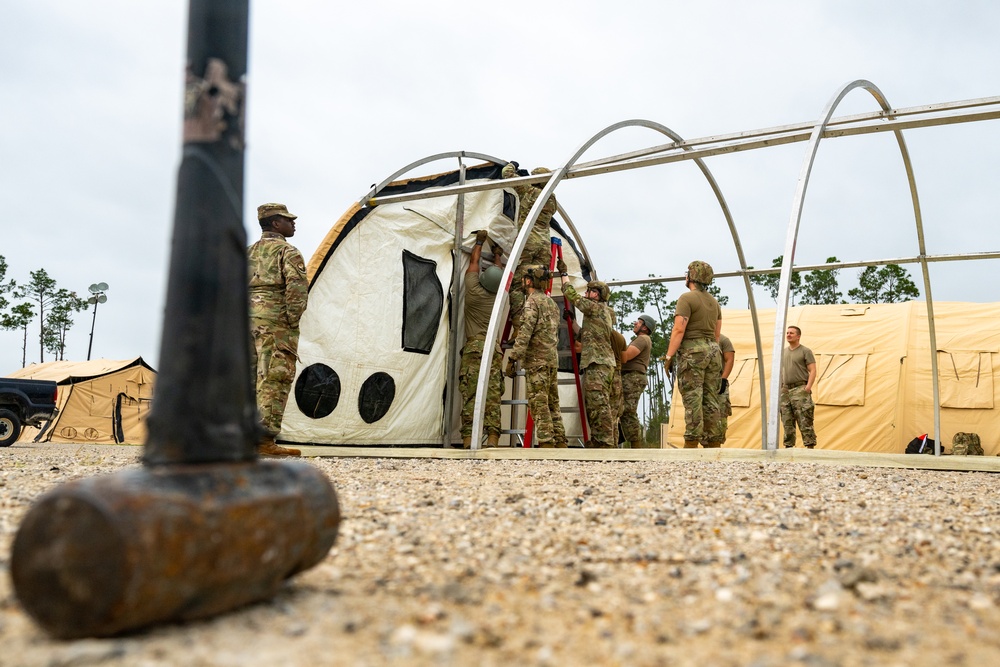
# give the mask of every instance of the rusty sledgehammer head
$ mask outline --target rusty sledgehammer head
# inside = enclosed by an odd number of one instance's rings
[[[258,461],[256,446],[261,434],[251,376],[247,281],[246,235],[243,225],[243,121],[247,51],[248,0],[190,0],[183,158],[180,165],[160,363],[141,469],[66,483],[43,495],[28,512],[15,537],[10,568],[16,595],[24,608],[45,630],[60,638],[114,635],[157,623],[203,618],[272,596],[289,577],[322,561],[336,539],[341,514],[332,485],[318,469],[304,462]]]

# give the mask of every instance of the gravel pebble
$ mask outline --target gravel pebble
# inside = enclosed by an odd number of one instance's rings
[[[825,666],[994,664],[1000,652],[1000,482],[996,474],[821,465],[800,462],[476,460],[344,458],[307,459],[334,481],[344,518],[336,545],[321,564],[291,580],[275,598],[201,623],[161,626],[120,638],[63,642],[50,639],[21,611],[9,580],[10,547],[19,523],[35,497],[60,482],[139,465],[138,448],[44,445],[0,449],[0,666],[119,666],[424,665],[807,665]]]

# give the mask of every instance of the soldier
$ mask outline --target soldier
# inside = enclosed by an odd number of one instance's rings
[[[638,318],[633,327],[635,336],[623,353],[621,373],[624,403],[624,411],[621,421],[623,433],[631,448],[642,448],[646,446],[644,435],[638,417],[638,401],[647,386],[647,372],[652,346],[650,335],[657,325],[651,316],[644,314]]]
[[[668,369],[675,354],[678,358],[676,373],[685,409],[685,448],[696,448],[700,442],[704,448],[720,448],[723,437],[721,430],[721,412],[718,392],[722,366],[721,356],[717,340],[721,332],[721,308],[716,299],[706,291],[714,276],[711,266],[702,260],[689,263],[685,283],[689,290],[678,299],[673,328],[664,361]]]
[[[612,347],[615,363],[615,370],[612,374],[611,408],[614,421],[613,433],[615,438],[615,445],[620,444],[622,440],[620,426],[621,420],[624,410],[624,397],[621,373],[622,365],[622,355],[627,346],[625,338],[616,328],[611,331]]]
[[[560,258],[558,268],[562,281],[563,298],[575,305],[584,315],[583,323],[579,333],[579,338],[582,346],[581,357],[581,370],[584,374],[584,398],[591,437],[584,447],[597,448],[614,448],[618,443],[616,423],[617,405],[612,407],[613,376],[616,370],[615,353],[612,347],[612,333],[615,319],[614,312],[607,304],[611,291],[605,283],[594,280],[587,284],[586,297],[580,296],[569,282],[565,264]]]
[[[523,286],[527,295],[524,306],[521,325],[505,369],[506,376],[514,378],[516,374],[516,365],[519,361],[526,371],[526,389],[528,404],[535,426],[539,447],[568,447],[561,416],[558,392],[558,330],[560,315],[557,306],[544,292],[550,277],[549,272],[544,266],[524,266]]]
[[[250,366],[256,379],[257,407],[265,433],[258,446],[259,454],[269,456],[300,456],[299,449],[281,447],[274,442],[280,430],[284,409],[295,372],[299,334],[299,321],[307,305],[308,293],[305,264],[299,251],[285,240],[295,234],[295,218],[283,204],[267,203],[258,207],[258,219],[262,230],[261,239],[248,248],[251,336],[255,347]]]
[[[550,266],[551,256],[551,239],[550,222],[557,209],[556,197],[552,194],[545,203],[541,212],[531,229],[514,273],[509,299],[510,314],[515,336],[520,323],[520,316],[523,309],[526,295],[522,286],[525,266],[534,265]],[[518,231],[520,231],[530,211],[541,192],[541,187],[533,185],[518,185],[513,187],[518,195],[520,203],[517,224]],[[501,173],[503,179],[527,175],[515,161],[504,166]],[[551,173],[548,168],[538,167],[530,171],[533,175]]]
[[[816,362],[812,350],[800,344],[801,329],[793,325],[786,328],[786,340],[789,346],[784,349],[781,368],[781,382],[779,408],[784,432],[784,447],[793,449],[796,440],[795,429],[797,423],[801,433],[804,446],[811,449],[816,446],[817,440],[813,422],[814,418],[814,405],[811,392],[816,376]]]
[[[462,423],[463,448],[470,449],[477,384],[488,324],[502,275],[501,261],[502,251],[498,245],[492,244],[493,264],[480,274],[479,270],[482,248],[487,239],[487,230],[479,230],[476,234],[476,240],[465,277],[465,301],[464,322],[466,341],[462,351],[459,385],[463,401],[461,417]],[[503,352],[497,347],[493,355],[485,406],[484,425],[488,438],[487,447],[498,447],[500,431],[500,402],[504,388],[502,369]]]
[[[719,393],[720,400],[722,443],[725,443],[728,426],[728,417],[732,415],[731,404],[729,390],[729,377],[734,366],[735,358],[735,349],[731,341],[727,336],[720,334],[719,341],[719,345],[722,356],[722,370]]]

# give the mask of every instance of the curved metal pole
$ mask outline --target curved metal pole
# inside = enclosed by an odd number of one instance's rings
[[[465,194],[459,193],[456,200],[455,234],[452,251],[452,277],[450,289],[451,306],[449,316],[450,331],[446,370],[445,397],[442,424],[442,447],[449,447],[451,443],[452,422],[456,391],[458,387],[458,360],[462,346],[459,340],[459,316],[463,311],[464,290],[459,288],[462,278],[462,245],[464,237],[465,203]],[[466,166],[461,156],[457,159],[459,163],[459,184],[464,186],[466,177]]]
[[[600,131],[583,144],[564,165],[553,173],[535,202],[518,235],[510,254],[501,282],[504,287],[502,295],[498,292],[487,331],[477,387],[474,411],[472,448],[477,449],[482,436],[483,421],[482,416],[485,405],[486,385],[500,323],[500,315],[508,300],[511,280],[527,238],[528,232],[538,217],[546,201],[569,170],[592,145],[609,134],[626,127],[644,127],[661,133],[677,141],[682,141],[681,137],[665,126],[652,121],[634,119],[619,122]],[[719,201],[731,232],[743,272],[757,340],[758,360],[762,364],[762,353],[756,309],[741,244],[729,209],[718,185],[707,166],[700,158],[695,158],[696,163],[708,180]],[[567,216],[567,222],[579,242],[580,238]],[[581,242],[580,248],[589,263],[590,258]],[[762,396],[764,388],[762,365],[760,375]]]
[[[777,440],[780,382],[791,275],[794,262],[794,254],[805,196],[811,171],[820,142],[834,111],[847,94],[857,88],[863,88],[873,96],[885,112],[891,112],[891,108],[884,95],[877,86],[866,80],[856,80],[844,86],[828,104],[820,120],[815,125],[809,140],[807,153],[799,176],[787,233],[780,276],[773,345],[770,404],[766,436],[766,449],[773,450],[777,448]],[[922,269],[927,300],[928,322],[931,344],[932,383],[933,387],[936,454],[940,454],[938,373],[937,368],[936,337],[932,301],[922,225],[922,219],[912,166],[901,131],[894,130],[907,174],[915,216]]]
[[[362,206],[388,185],[393,182],[400,176],[422,165],[449,158],[456,158],[460,160],[464,157],[469,157],[501,165],[508,162],[499,158],[481,153],[465,151],[453,151],[431,155],[411,163],[398,170],[378,184],[373,186],[358,202]]]

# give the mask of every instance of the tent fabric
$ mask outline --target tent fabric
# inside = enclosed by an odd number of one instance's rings
[[[112,444],[118,443],[143,444],[146,438],[146,420],[152,399],[156,373],[141,357],[127,360],[58,361],[32,365],[10,374],[12,378],[47,380],[56,381],[59,387],[57,405],[59,413],[41,430],[25,426],[18,442],[29,442],[38,439],[42,442]]]
[[[307,444],[382,445],[441,445],[443,438],[444,402],[449,356],[460,352],[450,350],[450,308],[463,306],[449,302],[454,268],[457,196],[452,195],[392,204],[352,205],[332,227],[306,266],[310,283],[309,304],[301,320],[297,370],[279,438],[284,442]],[[516,238],[517,196],[507,188],[464,194],[463,236],[458,279],[463,282],[476,231],[486,228],[491,240],[503,248],[505,262]],[[439,186],[458,176],[453,173],[392,183],[380,193],[411,192]],[[563,238],[565,259],[580,286],[581,265],[578,253],[555,224],[552,235]],[[456,398],[454,416],[449,420],[452,442],[460,441],[460,400]],[[466,176],[499,178],[499,168],[467,169]],[[493,261],[488,248],[484,248],[484,263]],[[460,316],[458,341],[465,343]]]
[[[913,301],[903,303],[862,305],[812,305],[789,308],[787,323],[802,328],[802,344],[812,349],[817,361],[817,379],[813,391],[818,448],[850,451],[903,453],[911,438],[934,430],[929,331],[925,302]],[[957,303],[934,303],[936,330],[942,446],[948,451],[955,432],[978,432],[987,455],[1000,454],[1000,411],[996,395],[998,383],[997,356],[1000,352],[1000,304]],[[761,449],[760,388],[752,321],[749,310],[723,310],[723,331],[732,341],[737,353],[729,384],[732,409],[725,447]],[[775,310],[758,311],[764,359],[765,385],[769,392]],[[682,446],[684,426],[683,402],[675,383],[669,425],[664,427],[666,440],[671,446]]]

